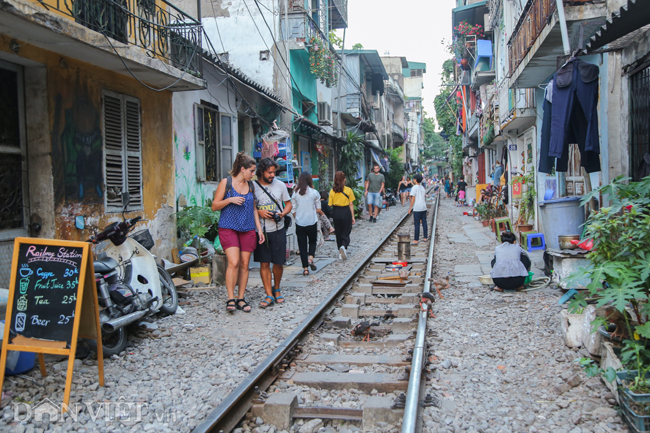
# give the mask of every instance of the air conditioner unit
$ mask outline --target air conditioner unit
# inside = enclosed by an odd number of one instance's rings
[[[326,102],[318,102],[318,123],[321,125],[332,125],[332,112],[330,104]]]

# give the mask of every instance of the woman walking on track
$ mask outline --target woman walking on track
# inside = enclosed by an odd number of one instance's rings
[[[318,216],[317,209],[321,210],[320,194],[313,187],[312,174],[307,172],[302,172],[299,178],[297,187],[291,199],[296,222],[296,233],[303,269],[304,267],[303,276],[309,275],[309,268],[313,271],[318,270],[313,261],[316,249],[318,224]]]
[[[251,157],[241,152],[236,156],[230,175],[219,183],[212,205],[212,211],[221,211],[219,222],[219,238],[228,260],[228,266],[226,272],[226,287],[228,295],[226,310],[233,313],[237,309],[246,312],[251,312],[251,306],[245,301],[244,297],[248,279],[250,258],[258,243],[264,243],[264,237],[255,204],[254,190],[252,180],[256,167],[256,161]],[[238,298],[234,297],[235,285],[239,285]],[[255,229],[259,234],[259,240],[256,234]]]
[[[330,192],[328,204],[333,208],[333,220],[337,244],[341,259],[347,260],[347,249],[349,245],[352,226],[356,222],[354,216],[354,203],[355,197],[351,188],[345,186],[346,178],[344,172],[338,171],[335,173],[334,186]]]

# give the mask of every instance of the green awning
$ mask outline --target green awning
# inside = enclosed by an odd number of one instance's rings
[[[488,13],[487,1],[483,1],[452,9],[452,28],[456,27],[461,22],[466,22],[472,25],[481,24],[479,25],[485,26],[484,19],[484,15]]]

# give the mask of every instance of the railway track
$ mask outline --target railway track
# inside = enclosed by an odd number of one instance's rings
[[[420,309],[420,292],[428,291],[433,256],[438,199],[429,208],[429,241],[410,246],[411,252],[405,272],[386,271],[386,267],[397,260],[399,234],[413,232],[412,217],[405,215],[388,235],[384,236],[376,250],[368,254],[286,339],[257,369],[194,429],[194,433],[213,432],[231,432],[244,418],[260,419],[280,430],[290,431],[294,423],[334,420],[359,424],[364,432],[388,428],[392,431],[413,432],[421,426],[420,408],[433,402],[429,395],[425,397],[422,372],[426,365],[426,325],[428,312]],[[333,401],[335,396],[346,393],[345,402]],[[350,391],[355,397],[348,398]]]

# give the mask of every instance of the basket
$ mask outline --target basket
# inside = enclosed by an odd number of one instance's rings
[[[147,228],[143,230],[139,231],[130,236],[133,239],[149,251],[154,246],[154,242],[150,232]]]
[[[619,393],[621,405],[622,418],[624,419],[630,428],[630,431],[637,433],[646,432],[650,432],[650,416],[639,415],[635,413],[632,409],[630,404],[631,402],[630,398],[624,393]]]

